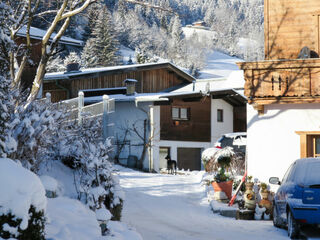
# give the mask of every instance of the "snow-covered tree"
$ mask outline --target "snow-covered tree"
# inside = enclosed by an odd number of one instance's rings
[[[6,1],[7,7],[13,11],[9,12],[8,20],[13,18],[14,22],[9,27],[9,33],[7,33],[12,41],[17,37],[18,30],[25,26],[26,41],[19,47],[9,51],[10,67],[10,71],[11,77],[15,86],[21,86],[21,77],[23,72],[29,63],[31,54],[33,50],[30,35],[30,29],[35,17],[35,16],[44,17],[49,14],[54,14],[53,20],[51,21],[41,42],[41,60],[40,60],[30,93],[27,100],[27,104],[30,104],[37,96],[43,81],[46,66],[50,57],[54,54],[57,48],[59,41],[66,31],[66,30],[70,23],[72,17],[78,14],[87,8],[89,5],[98,0],[85,0],[81,1],[77,0],[63,0],[56,2],[58,6],[53,7],[54,4],[47,4],[47,9],[43,10],[39,9],[40,3],[46,3],[46,0],[38,0],[34,1]],[[50,40],[54,32],[57,33],[54,38]],[[18,55],[21,60],[17,61]]]
[[[48,62],[46,68],[46,72],[50,73],[53,72],[61,72],[66,70],[66,68],[64,64],[64,62],[60,56],[59,55],[55,57],[56,58],[51,57]]]
[[[118,62],[118,42],[116,38],[114,33],[112,20],[109,12],[106,7],[102,7],[100,11],[92,33],[92,37],[88,39],[81,56],[84,66],[89,67],[105,66],[116,65]]]
[[[81,62],[81,60],[79,56],[76,52],[70,52],[68,56],[66,56],[63,62],[65,67],[69,64],[73,63],[77,63],[80,64]]]
[[[6,157],[13,152],[16,151],[17,147],[16,141],[14,140],[12,136],[12,132],[10,130],[10,124],[11,116],[13,115],[15,106],[13,96],[14,98],[14,91],[12,91],[11,86],[11,81],[4,77],[0,75],[0,158],[2,157]]]
[[[184,34],[183,34],[181,21],[179,17],[180,16],[175,16],[171,24],[171,36],[174,43],[174,45],[178,46],[184,37]]]

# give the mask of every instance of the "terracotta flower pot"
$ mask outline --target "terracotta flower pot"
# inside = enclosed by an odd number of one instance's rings
[[[220,191],[225,192],[225,193],[230,200],[232,196],[232,190],[233,182],[231,179],[230,181],[217,183],[218,182],[213,182],[211,183],[213,187],[215,192],[219,192]]]

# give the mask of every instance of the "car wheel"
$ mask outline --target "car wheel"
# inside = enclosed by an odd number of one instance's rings
[[[278,215],[275,204],[273,204],[273,225],[278,228],[282,227],[281,226],[278,216]]]
[[[288,231],[288,235],[290,238],[294,238],[298,236],[299,234],[299,226],[293,216],[290,210],[287,215]]]

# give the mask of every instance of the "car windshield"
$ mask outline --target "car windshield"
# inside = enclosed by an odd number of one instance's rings
[[[315,185],[319,185],[320,183],[320,162],[311,162],[303,164],[299,166],[298,166],[294,175],[294,181],[298,183],[306,186]]]

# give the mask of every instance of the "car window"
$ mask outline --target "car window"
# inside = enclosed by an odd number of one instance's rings
[[[246,137],[244,136],[236,136],[233,141],[233,145],[239,146],[243,146],[246,145]]]
[[[282,180],[282,183],[284,183],[288,181],[288,178],[290,174],[294,164],[291,164],[287,171],[286,172]]]
[[[294,175],[294,181],[297,183],[308,186],[311,185],[316,185],[320,184],[320,162],[308,162],[304,164],[300,164],[300,165],[297,169]]]
[[[223,148],[228,146],[232,146],[233,142],[233,138],[225,137],[224,137],[221,142],[221,147]]]

